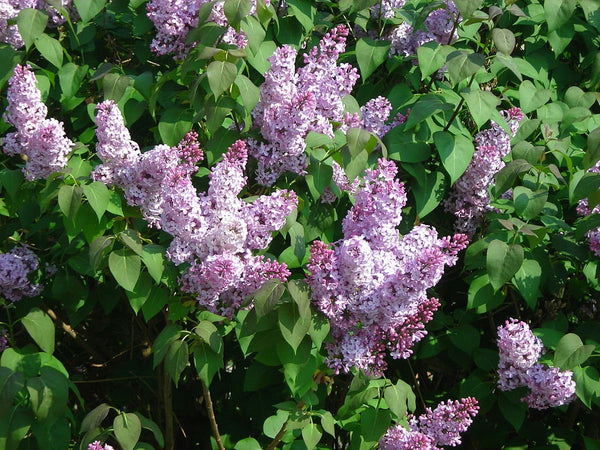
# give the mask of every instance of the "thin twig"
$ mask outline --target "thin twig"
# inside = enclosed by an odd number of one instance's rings
[[[162,370],[163,374],[162,383],[163,400],[165,413],[165,450],[174,450],[175,447],[174,440],[173,413],[172,388],[171,380],[167,371],[163,364]]]
[[[204,398],[212,432],[217,444],[218,450],[226,450],[222,442],[215,416],[211,397],[209,389],[205,382],[201,380]]]
[[[281,428],[273,440],[268,446],[265,450],[273,450],[277,448],[277,446],[283,437],[285,433],[287,425],[287,421],[285,422],[284,422]]]
[[[98,383],[113,382],[133,380],[140,380],[143,378],[155,378],[152,376],[128,376],[126,377],[106,378],[102,379],[88,380],[77,380],[71,381],[75,384],[85,384]]]
[[[406,362],[407,361],[412,376],[414,380],[418,396],[421,402],[424,409],[426,409],[426,404],[424,400],[423,396],[420,390],[419,381],[416,376],[411,363],[407,358]]]

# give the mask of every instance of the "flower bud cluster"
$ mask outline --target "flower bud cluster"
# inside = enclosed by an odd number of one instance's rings
[[[519,124],[524,116],[519,107],[499,112],[506,121],[510,130],[510,134],[493,121],[490,128],[479,132],[475,136],[476,150],[470,163],[463,175],[457,180],[448,198],[443,202],[447,211],[454,214],[457,219],[456,224],[456,230],[472,236],[480,223],[486,211],[491,210],[489,192],[495,174],[506,165],[502,160],[511,150],[510,141],[519,128]]]
[[[435,229],[425,225],[416,226],[407,234],[401,237],[396,227],[400,224],[402,209],[407,202],[404,187],[396,178],[397,168],[394,162],[379,159],[377,169],[367,170],[362,184],[355,196],[355,203],[343,221],[344,238],[334,243],[331,248],[325,243],[316,240],[312,245],[308,268],[310,275],[306,278],[313,291],[313,299],[321,311],[331,319],[331,332],[335,342],[328,344],[329,364],[334,370],[347,372],[354,366],[373,374],[381,374],[386,367],[384,357],[388,354],[394,358],[407,358],[412,352],[412,346],[426,335],[424,324],[432,319],[433,313],[439,306],[437,299],[427,297],[426,290],[436,284],[442,276],[445,266],[455,264],[458,252],[466,247],[466,236],[458,234],[451,238],[439,238]]]
[[[476,398],[468,397],[460,400],[442,402],[433,410],[426,408],[426,413],[421,415],[417,418],[413,416],[408,417],[409,429],[399,425],[389,428],[379,443],[379,450],[410,450],[417,449],[438,450],[440,446],[450,446],[454,447],[461,444],[461,438],[460,434],[466,431],[472,423],[479,410]]]
[[[63,123],[51,118],[46,119],[47,109],[41,98],[41,94],[36,85],[36,78],[28,65],[17,65],[10,80],[7,94],[8,106],[4,115],[4,120],[14,126],[17,130],[6,135],[3,141],[3,152],[9,155],[22,155],[26,160],[26,164],[23,170],[26,178],[31,181],[44,178],[63,169],[67,163],[67,157],[74,144],[65,134]]]
[[[543,345],[540,339],[534,335],[526,323],[511,318],[505,322],[504,326],[498,327],[499,367],[498,372],[499,376],[498,385],[504,391],[526,386],[530,389],[530,393],[521,399],[531,407],[540,410],[563,405],[573,400],[576,388],[572,371],[561,371],[555,367],[549,367],[537,362],[543,351]]]
[[[20,300],[24,297],[34,297],[40,294],[42,290],[42,286],[31,282],[29,278],[39,267],[39,262],[37,256],[29,249],[25,247],[17,246],[7,253],[0,253],[0,293],[6,299],[12,302]]]
[[[198,19],[201,7],[206,4],[210,3],[210,0],[150,0],[146,6],[148,18],[154,23],[157,33],[150,46],[151,51],[159,55],[173,54],[175,59],[184,59],[191,48],[195,46],[194,42],[188,42],[188,33],[199,26]],[[237,31],[230,26],[223,9],[224,1],[214,1],[208,20],[228,29],[221,38],[221,42],[243,48],[247,45],[247,40],[243,31]],[[253,0],[249,14],[254,14],[256,10],[256,1]],[[271,0],[265,0],[268,6]]]
[[[98,106],[97,126],[98,154],[103,162],[93,173],[94,178],[121,187],[129,204],[140,207],[144,217],[151,225],[172,235],[173,239],[167,251],[167,257],[177,265],[188,264],[180,280],[181,290],[196,295],[200,304],[213,312],[231,317],[243,300],[270,279],[285,281],[290,274],[286,266],[253,254],[253,250],[265,249],[271,241],[273,232],[283,227],[286,218],[298,204],[294,191],[280,190],[270,195],[261,195],[251,203],[238,197],[246,184],[247,145],[242,141],[235,142],[224,156],[211,170],[208,191],[199,195],[192,182],[192,177],[197,170],[195,164],[203,158],[195,132],[188,133],[176,148],[160,145],[142,154],[138,146],[132,141],[116,103],[108,101]]]

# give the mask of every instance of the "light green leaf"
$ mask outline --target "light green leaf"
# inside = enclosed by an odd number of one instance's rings
[[[147,268],[150,275],[155,281],[156,283],[160,283],[165,268],[164,251],[163,246],[152,244],[143,246],[142,256],[142,260]]]
[[[507,55],[511,54],[515,46],[515,37],[512,31],[507,29],[499,28],[493,28],[492,31],[492,39],[497,50],[501,53]]]
[[[489,120],[494,119],[498,120],[499,113],[497,111],[497,107],[500,103],[500,99],[490,92],[477,89],[473,90],[469,88],[461,89],[461,95],[465,99],[470,112],[477,125],[479,128]]]
[[[83,192],[92,208],[100,221],[105,212],[110,201],[110,192],[104,183],[97,181],[87,185],[83,185]]]
[[[235,64],[225,61],[212,61],[208,66],[206,71],[210,88],[215,98],[219,97],[224,92],[233,84],[237,77],[237,68]]]
[[[519,89],[520,106],[524,114],[526,114],[536,110],[550,100],[552,94],[550,90],[546,89],[537,89],[532,82],[526,79],[524,82],[520,84]]]
[[[513,244],[509,245],[502,241],[495,239],[488,246],[486,261],[487,272],[489,277],[490,282],[496,291],[500,289],[505,283],[511,279],[521,266],[524,258],[524,252],[522,247],[517,244]]]
[[[406,415],[410,403],[409,399],[412,398],[413,403],[415,396],[410,386],[406,382],[399,380],[395,385],[388,386],[384,391],[384,399],[385,399],[389,409],[394,413],[399,420],[403,419]]]
[[[462,50],[452,52],[448,55],[446,63],[450,79],[454,85],[476,73],[485,66],[485,58],[482,54],[476,53],[472,53]]]
[[[141,432],[141,423],[138,417],[133,413],[122,413],[115,417],[113,424],[113,428],[116,439],[122,448],[124,450],[134,450],[135,447],[139,439]]]
[[[319,442],[321,438],[322,434],[317,425],[313,423],[310,423],[302,429],[302,437],[307,448],[307,450],[313,450]]]
[[[21,319],[23,325],[31,337],[44,352],[51,354],[54,352],[55,344],[55,328],[52,319],[43,311],[38,308],[32,308],[28,314]]]
[[[315,3],[309,0],[288,0],[287,3],[290,12],[292,16],[294,16],[307,32],[310,32],[313,28],[315,24],[316,9],[314,4]]]
[[[58,203],[61,211],[69,220],[74,221],[81,204],[81,197],[82,191],[81,187],[74,185],[64,185],[59,189],[58,198]]]
[[[256,439],[252,438],[246,438],[237,442],[235,446],[234,445],[234,450],[262,450],[262,446],[260,444]]]
[[[126,249],[121,249],[110,252],[109,259],[109,267],[111,272],[117,283],[125,289],[131,291],[133,291],[139,277],[141,268],[141,260],[139,256]]]
[[[208,344],[213,351],[218,354],[221,354],[223,350],[223,344],[222,339],[216,327],[211,321],[203,320],[194,328],[194,332],[207,344]]]
[[[538,261],[531,259],[525,259],[517,272],[515,273],[513,283],[517,288],[531,310],[535,310],[537,304],[537,300],[541,295],[539,288],[541,281],[542,269]]]
[[[450,176],[450,183],[454,184],[459,177],[465,172],[472,158],[475,149],[471,140],[460,134],[454,135],[443,131],[434,133],[434,139],[435,145],[443,165]]]
[[[255,311],[258,318],[263,317],[271,311],[277,303],[285,291],[285,287],[278,279],[269,280],[251,296],[253,298]]]
[[[235,80],[235,84],[238,88],[240,92],[240,96],[245,107],[248,112],[252,111],[258,102],[260,98],[260,89],[249,79],[245,75],[239,74]]]
[[[310,318],[301,317],[295,304],[287,303],[280,306],[278,310],[278,324],[283,337],[295,351],[299,348],[298,347],[306,335],[310,327]]]
[[[51,63],[56,67],[60,69],[62,65],[63,57],[63,51],[62,47],[59,42],[55,39],[45,34],[42,34],[36,38],[34,43],[37,49],[44,58]]]
[[[192,114],[189,110],[178,107],[171,107],[164,112],[161,117],[158,126],[159,133],[164,143],[172,147],[177,145],[185,135],[189,132],[192,127]]]
[[[248,15],[252,7],[252,4],[250,0],[225,0],[223,6],[223,10],[226,17],[229,23],[229,25],[237,29],[242,19]]]
[[[564,370],[570,370],[586,361],[595,349],[595,345],[584,345],[579,336],[573,333],[568,333],[561,338],[557,345],[553,361],[554,365]]]
[[[105,6],[107,0],[72,0],[75,5],[78,13],[83,22],[87,22],[100,13]]]
[[[455,3],[463,20],[467,19],[471,17],[475,11],[479,9],[483,2],[483,0],[456,0]]]
[[[115,73],[108,73],[102,77],[102,81],[104,97],[107,100],[112,100],[116,102],[119,102],[123,96],[128,86],[130,85],[132,80],[128,76]]]
[[[576,7],[577,2],[573,0],[544,0],[544,9],[546,21],[548,25],[548,33],[556,30],[567,23],[570,19]]]
[[[37,9],[26,8],[19,11],[17,18],[17,26],[20,34],[28,50],[37,38],[39,38],[43,34],[47,24],[48,19],[48,15]]]
[[[332,436],[335,437],[335,424],[336,422],[333,416],[329,411],[326,411],[322,414],[321,419],[321,426],[325,432],[326,432]]]
[[[513,190],[513,199],[516,213],[525,220],[530,220],[536,217],[543,209],[548,197],[548,191],[544,189],[533,191],[523,186],[516,186]]]
[[[417,54],[419,65],[421,72],[421,80],[423,80],[438,70],[444,65],[449,54],[456,50],[452,47],[447,45],[441,45],[435,41],[431,41],[422,45],[417,48]]]
[[[187,365],[189,357],[189,351],[187,342],[180,340],[174,340],[170,344],[166,353],[164,362],[166,371],[171,377],[177,387],[181,374]]]

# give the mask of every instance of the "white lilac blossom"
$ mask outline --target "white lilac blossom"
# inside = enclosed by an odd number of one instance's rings
[[[590,249],[596,256],[600,257],[600,227],[587,231],[586,235]],[[596,205],[592,208],[589,207],[588,198],[579,201],[576,210],[579,216],[586,216],[592,214],[600,214],[600,204]],[[600,173],[600,161],[587,171],[593,173]]]
[[[36,85],[36,80],[28,65],[17,65],[10,80],[7,95],[8,105],[3,119],[15,127],[18,131],[9,133],[4,137],[2,145],[4,153],[11,155],[22,155],[27,159],[23,172],[26,178],[31,181],[44,178],[63,169],[67,164],[67,158],[74,144],[65,134],[63,123],[51,118],[46,118],[47,109],[41,99],[41,94]]]
[[[392,28],[384,38],[390,42],[390,55],[401,55],[408,56],[416,54],[418,47],[428,42],[434,41],[446,45],[452,44],[457,39],[456,26],[459,17],[459,13],[453,1],[449,0],[445,0],[440,7],[432,11],[427,17],[424,22],[424,29],[415,29],[409,24],[405,22]],[[381,9],[383,16],[387,18],[394,17],[394,8],[398,8],[402,7],[404,2],[392,1],[385,1]],[[379,14],[379,7],[375,6],[372,10],[372,14]]]
[[[37,257],[34,252],[25,247],[18,246],[13,248],[9,253],[0,253],[0,294],[6,299],[12,302],[20,300],[24,297],[34,297],[40,294],[42,290],[42,286],[31,281],[30,276],[39,268],[39,262]]]
[[[518,130],[520,122],[524,116],[519,107],[499,112],[507,122],[510,130],[510,134],[505,131],[497,124],[492,122],[491,127],[476,134],[475,139],[476,150],[470,163],[463,175],[457,180],[450,195],[444,202],[445,209],[456,216],[456,230],[472,236],[482,219],[485,212],[492,210],[490,204],[489,189],[493,181],[494,175],[506,165],[502,159],[511,151],[510,140]]]
[[[114,450],[114,449],[111,445],[107,444],[103,444],[99,441],[95,441],[89,444],[87,450]]]
[[[195,170],[189,166],[180,165],[168,173],[162,185],[163,211],[161,222],[163,229],[175,236],[166,254],[175,264],[189,263],[180,280],[182,290],[196,296],[200,305],[211,311],[231,318],[244,299],[258,289],[267,281],[273,279],[285,281],[290,273],[285,265],[253,254],[252,250],[266,249],[272,238],[271,233],[281,228],[285,223],[285,219],[297,205],[297,199],[293,191],[280,190],[268,196],[261,196],[250,204],[238,197],[247,182],[244,172],[247,161],[247,147],[243,141],[236,141],[228,151],[221,162],[217,163],[211,171],[208,192],[198,195],[191,181],[191,175]]]
[[[199,26],[198,18],[201,7],[206,4],[210,3],[210,0],[150,0],[147,4],[147,15],[157,28],[157,33],[150,46],[151,50],[158,55],[172,54],[175,59],[184,59],[190,49],[194,47],[196,43],[187,41],[189,32]],[[237,31],[229,25],[223,9],[224,1],[215,1],[213,5],[209,16],[207,20],[227,28],[226,33],[221,37],[222,42],[242,48],[247,45],[246,37],[243,31]],[[249,14],[254,14],[256,10],[256,1],[253,0]],[[269,0],[265,3],[269,5]]]
[[[458,252],[467,246],[466,236],[458,234],[453,237],[439,238],[435,229],[425,225],[416,226],[407,234],[401,237],[396,227],[400,224],[402,209],[407,201],[404,186],[395,178],[397,168],[394,162],[379,159],[377,169],[367,170],[362,184],[355,195],[355,203],[343,221],[344,238],[331,246],[319,241],[313,242],[308,267],[310,275],[306,278],[312,289],[313,299],[320,310],[331,319],[333,342],[328,344],[328,363],[334,370],[347,372],[354,366],[373,374],[380,374],[387,367],[384,359],[387,354],[394,358],[407,358],[412,352],[411,347],[426,335],[424,324],[432,319],[433,313],[439,306],[438,300],[427,296],[426,290],[436,284],[442,276],[445,266],[455,264]]]
[[[418,417],[408,416],[409,429],[399,425],[389,428],[379,443],[379,450],[412,450],[417,449],[438,450],[440,446],[450,446],[454,447],[461,444],[461,433],[465,432],[472,423],[479,410],[476,398],[468,397],[460,400],[441,402],[434,410],[426,407],[426,413]]]
[[[505,391],[524,386],[530,388],[530,393],[521,399],[531,407],[537,409],[544,409],[563,405],[573,400],[576,388],[572,371],[561,371],[555,367],[549,367],[537,362],[543,351],[543,345],[540,339],[534,335],[528,325],[521,321],[511,318],[498,328],[499,366],[498,373],[499,377],[498,384],[499,388]]]

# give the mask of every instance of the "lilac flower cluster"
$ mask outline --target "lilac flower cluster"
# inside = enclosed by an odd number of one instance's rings
[[[9,347],[9,343],[8,338],[7,339],[8,334],[7,330],[4,328],[0,328],[0,353],[2,352]]]
[[[9,21],[15,20],[21,10],[28,8],[43,10],[49,14],[49,23],[52,25],[58,25],[65,22],[64,18],[55,8],[51,6],[44,0],[0,0],[0,42],[10,44],[13,48],[18,49],[25,45],[23,41],[16,24],[9,24]],[[71,13],[75,11],[71,5],[71,0],[61,0],[62,7]]]
[[[151,50],[158,55],[173,54],[175,59],[183,59],[195,44],[187,41],[189,32],[199,26],[198,18],[201,7],[205,4],[210,3],[210,0],[150,0],[147,4],[147,15],[157,29],[157,34],[151,44]],[[243,31],[237,31],[229,25],[223,9],[224,1],[215,1],[207,20],[227,28],[226,32],[222,37],[222,42],[241,48],[247,46],[247,40]],[[254,14],[256,10],[256,1],[253,0],[250,14]],[[266,4],[270,5],[270,0],[266,0]]]
[[[390,56],[395,54],[407,56],[416,54],[418,47],[428,42],[434,41],[442,44],[449,45],[457,39],[456,26],[458,19],[459,13],[453,1],[449,0],[443,0],[443,6],[432,11],[425,20],[425,29],[415,29],[406,22],[392,28],[384,38],[390,42]],[[372,8],[372,14],[377,16],[380,14],[386,18],[394,17],[394,8],[401,8],[405,2],[396,0],[390,0],[384,1],[381,7],[377,6]]]
[[[498,327],[498,342],[500,362],[498,372],[499,376],[498,385],[504,391],[526,386],[530,389],[530,393],[521,399],[531,407],[540,410],[565,404],[573,400],[576,388],[572,371],[561,371],[555,367],[549,367],[537,362],[543,350],[543,345],[540,339],[534,335],[526,323],[511,318],[505,322],[504,326]]]
[[[4,120],[14,126],[17,130],[6,135],[3,141],[3,151],[9,155],[23,155],[27,161],[23,171],[29,181],[45,178],[54,173],[63,169],[67,163],[67,157],[74,144],[65,134],[63,123],[51,118],[46,119],[47,109],[41,99],[41,94],[36,85],[36,80],[28,65],[17,65],[10,80],[7,94],[8,106],[4,115]]]
[[[172,235],[173,239],[167,251],[168,258],[176,264],[188,264],[180,280],[182,291],[196,295],[201,305],[214,312],[231,317],[243,300],[270,279],[284,280],[290,275],[285,265],[252,254],[253,250],[265,249],[271,241],[273,232],[283,227],[286,217],[297,205],[297,198],[292,191],[280,190],[268,196],[264,195],[249,203],[238,197],[246,184],[245,169],[247,161],[247,146],[242,140],[234,143],[221,161],[211,171],[208,191],[199,195],[192,182],[192,176],[197,170],[195,165],[203,157],[195,132],[190,132],[176,148],[160,145],[143,154],[132,140],[115,102],[108,101],[98,105],[97,126],[98,154],[103,162],[93,172],[93,178],[122,188],[129,205],[140,207],[144,217],[151,225]]]
[[[331,332],[335,342],[328,344],[328,364],[336,371],[347,371],[354,366],[374,374],[381,374],[386,367],[384,357],[388,353],[394,358],[406,358],[412,353],[411,347],[426,335],[424,324],[432,319],[433,313],[439,306],[437,299],[427,297],[426,290],[436,284],[442,276],[445,266],[455,264],[458,252],[467,246],[466,236],[460,234],[439,239],[434,228],[424,225],[417,226],[401,238],[396,227],[402,222],[401,210],[407,201],[404,186],[395,178],[397,168],[394,162],[380,159],[376,169],[367,171],[362,185],[355,196],[355,203],[343,221],[344,239],[334,243],[332,248],[320,241],[313,242],[308,267],[310,275],[306,278],[312,289],[313,299],[321,311],[332,319]]]
[[[460,400],[442,402],[433,410],[426,408],[426,413],[421,415],[417,418],[409,415],[409,429],[399,425],[389,428],[379,443],[379,450],[412,450],[417,449],[438,450],[440,446],[450,446],[454,447],[461,444],[461,433],[465,432],[472,423],[479,410],[476,398],[468,397]]]
[[[17,246],[7,253],[0,253],[0,292],[4,298],[12,302],[18,301],[23,297],[33,297],[39,295],[42,290],[42,286],[31,282],[29,276],[39,268],[39,262],[37,256],[29,249],[25,247]]]
[[[407,0],[382,0],[372,7],[371,12],[372,16],[376,17],[380,17],[386,19],[394,18],[396,15],[396,9],[402,8],[405,4]]]
[[[89,444],[87,450],[114,450],[114,449],[111,445],[107,444],[103,444],[99,441],[95,441]]]
[[[595,255],[600,257],[600,227],[586,232],[586,236],[588,240],[589,248]],[[591,214],[600,214],[600,204],[596,205],[592,208],[589,207],[588,199],[583,199],[578,202],[576,210],[580,216],[587,216]],[[600,161],[592,167],[587,171],[594,173],[600,173]]]
[[[491,210],[489,192],[495,174],[506,165],[502,160],[511,150],[510,141],[519,128],[519,124],[524,116],[519,108],[513,108],[499,112],[507,122],[510,130],[510,134],[505,131],[493,121],[490,128],[479,132],[475,136],[476,150],[470,163],[463,175],[455,182],[452,192],[444,202],[445,210],[453,214],[457,217],[456,230],[472,236],[481,221],[485,212]]]

